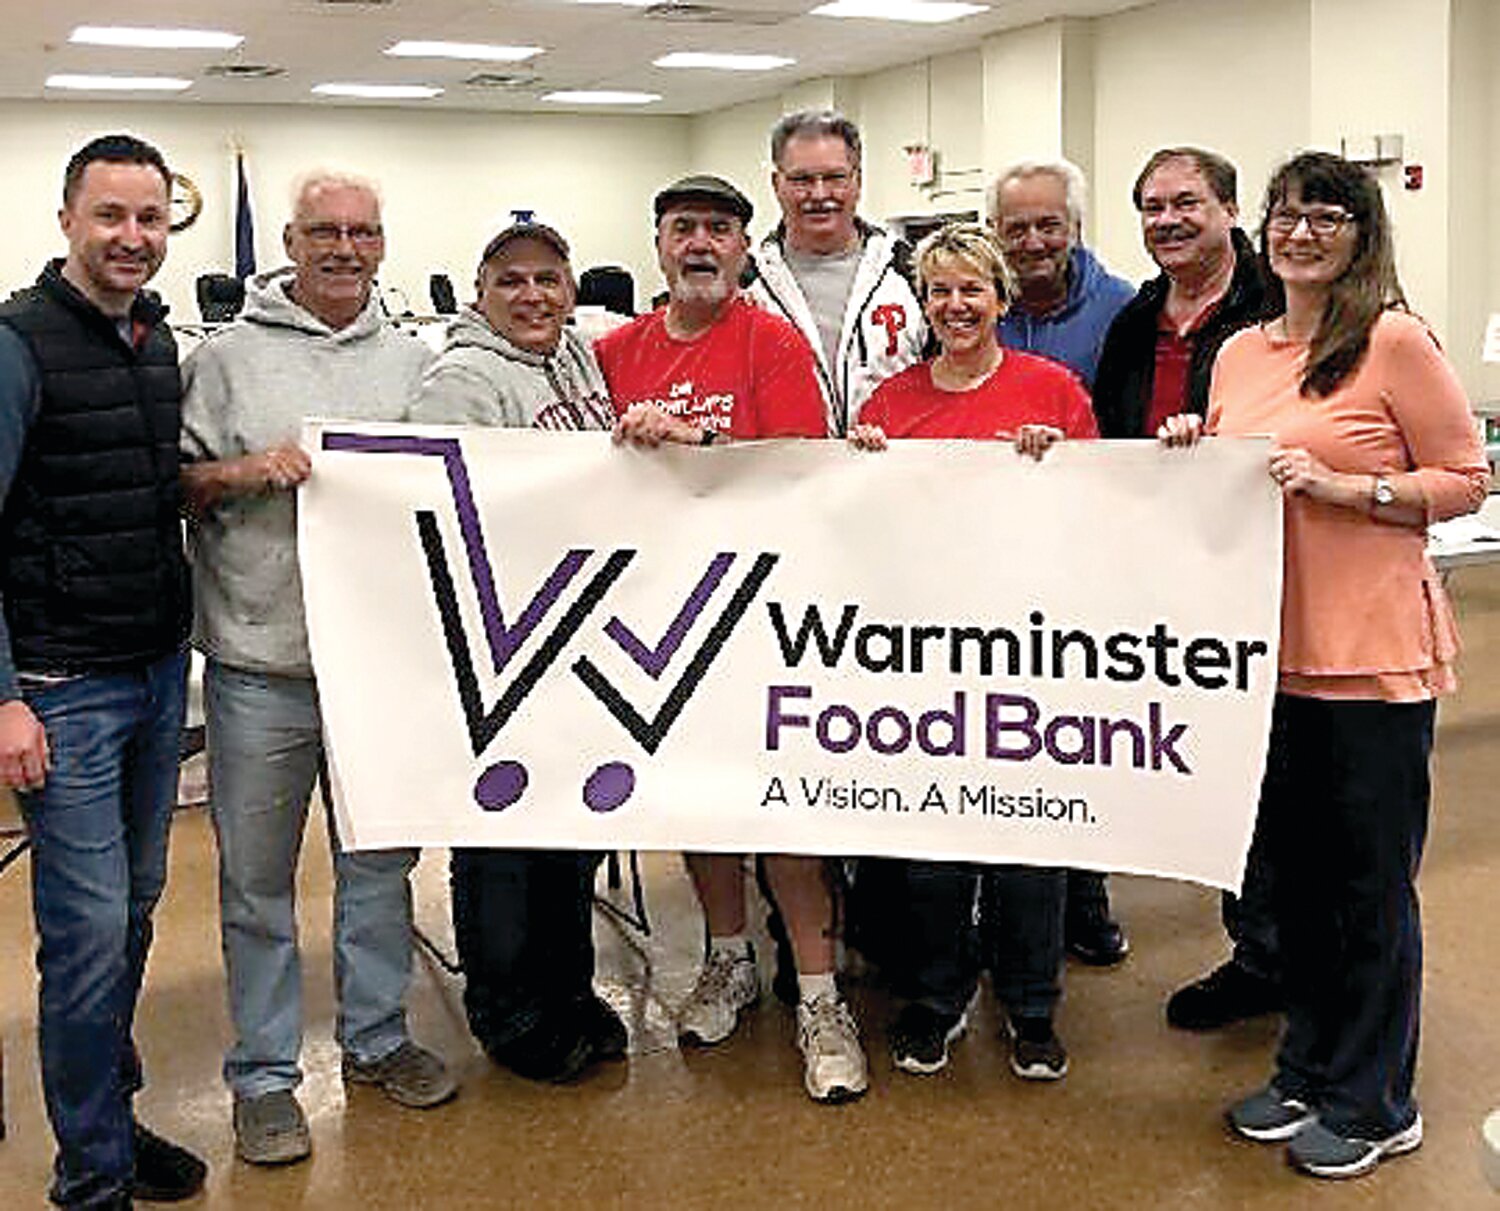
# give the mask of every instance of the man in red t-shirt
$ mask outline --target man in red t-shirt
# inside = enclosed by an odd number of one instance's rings
[[[652,446],[662,441],[707,445],[726,439],[824,436],[825,416],[811,349],[791,323],[741,298],[739,284],[749,250],[746,226],[752,214],[751,202],[727,180],[699,174],[677,181],[655,197],[658,260],[668,285],[668,304],[601,338],[594,347],[616,408],[616,439]],[[798,1042],[805,1061],[804,1084],[814,1100],[837,1103],[861,1095],[868,1086],[867,1067],[855,1024],[835,985],[832,900],[821,857],[766,855],[765,871],[790,935],[798,973]],[[742,855],[688,854],[685,858],[707,921],[710,946],[702,972],[678,1015],[678,1034],[686,1042],[711,1045],[730,1037],[740,1017],[759,997],[758,971],[747,933],[744,862]]]
[[[668,283],[668,304],[602,337],[594,347],[614,400],[621,436],[633,440],[678,440],[707,444],[723,436],[739,439],[823,435],[825,425],[811,352],[792,325],[743,299],[737,284],[749,249],[745,229],[751,205],[731,184],[712,176],[693,176],[676,183],[656,197],[658,259]]]

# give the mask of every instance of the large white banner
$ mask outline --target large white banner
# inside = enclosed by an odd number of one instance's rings
[[[1096,867],[1238,886],[1253,822],[1275,681],[1281,566],[1280,510],[1260,442],[1215,440],[1184,452],[1144,443],[1063,443],[1036,463],[1001,443],[898,442],[881,455],[816,440],[648,450],[612,446],[607,435],[312,423],[305,436],[315,469],[300,498],[300,552],[311,642],[335,777],[341,837],[353,847],[428,844],[881,854]]]

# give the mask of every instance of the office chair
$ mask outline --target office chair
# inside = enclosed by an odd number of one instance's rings
[[[625,316],[635,316],[633,277],[628,270],[617,266],[597,266],[584,271],[578,281],[577,303],[581,306],[601,306],[613,313]]]
[[[429,279],[429,293],[435,312],[440,315],[455,315],[458,309],[453,285],[448,275],[444,273],[432,273]]]
[[[198,276],[196,283],[196,296],[202,318],[205,323],[227,322],[233,319],[243,307],[245,296],[244,282],[232,276],[220,273],[209,273]]]

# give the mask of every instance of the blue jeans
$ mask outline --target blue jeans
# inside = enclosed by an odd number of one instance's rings
[[[51,1198],[64,1206],[95,1206],[128,1188],[133,1171],[131,1098],[142,1082],[132,1038],[134,1013],[152,933],[151,915],[165,882],[169,822],[176,795],[178,749],[185,699],[185,653],[175,653],[137,671],[83,676],[48,687],[24,689],[24,700],[46,729],[52,765],[42,789],[19,796],[32,846],[31,870],[40,977],[39,1046],[45,1102],[58,1147]]]
[[[210,659],[204,680],[211,809],[219,844],[221,924],[230,1008],[236,1039],[225,1059],[224,1078],[237,1097],[250,1098],[295,1086],[301,1081],[302,1003],[295,912],[296,871],[311,794],[325,759],[316,684],[311,678],[268,675],[231,668]],[[334,851],[334,972],[339,1007],[336,1034],[343,1051],[361,1064],[389,1055],[407,1039],[404,1001],[411,975],[412,913],[409,875],[419,855],[416,849],[346,852],[338,845],[331,815],[327,827]]]

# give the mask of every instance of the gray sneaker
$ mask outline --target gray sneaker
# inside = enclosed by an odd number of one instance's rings
[[[1281,1092],[1274,1083],[1268,1085],[1231,1106],[1225,1115],[1229,1125],[1238,1134],[1253,1141],[1266,1143],[1283,1142],[1296,1136],[1306,1127],[1316,1121],[1316,1116],[1308,1104]]]
[[[1419,1113],[1408,1127],[1379,1139],[1368,1139],[1342,1136],[1320,1122],[1315,1122],[1295,1136],[1287,1148],[1288,1161],[1297,1169],[1312,1176],[1335,1179],[1357,1177],[1372,1171],[1381,1161],[1413,1151],[1422,1145],[1423,1123]]]
[[[270,1166],[289,1164],[306,1158],[311,1153],[311,1137],[305,1115],[291,1090],[283,1089],[252,1097],[235,1097],[233,1109],[233,1124],[236,1154],[250,1164]]]
[[[457,1085],[442,1059],[432,1052],[407,1039],[388,1055],[369,1062],[360,1062],[347,1053],[343,1056],[342,1077],[347,1083],[375,1085],[397,1104],[412,1108],[429,1108],[447,1101],[457,1094]]]

